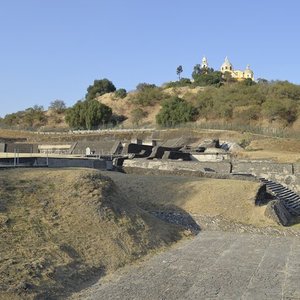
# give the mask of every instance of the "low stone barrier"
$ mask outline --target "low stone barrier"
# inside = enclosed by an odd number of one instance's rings
[[[129,159],[124,161],[123,167],[129,167],[149,169],[165,170],[170,171],[180,170],[185,171],[183,170],[190,171],[200,171],[206,173],[212,173],[231,174],[231,164],[228,162],[195,162],[191,161],[187,162],[183,161],[167,161],[157,160],[135,159],[131,160]]]
[[[101,160],[97,159],[65,158],[30,157],[28,158],[22,157],[24,158],[4,158],[0,159],[0,167],[15,167],[13,166],[22,167],[40,167],[59,168],[70,167],[91,168],[103,170],[111,170],[113,166],[111,161]]]

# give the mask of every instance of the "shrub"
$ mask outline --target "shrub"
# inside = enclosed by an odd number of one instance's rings
[[[193,121],[196,115],[197,115],[197,111],[195,107],[194,107],[189,103],[185,101],[185,100],[178,97],[171,97],[173,98],[167,100],[163,102],[162,107],[159,113],[157,114],[156,119],[157,123],[164,126],[173,126],[178,124],[185,123],[191,121]]]
[[[146,112],[141,108],[136,108],[131,111],[132,123],[136,125],[139,125],[140,122],[143,118],[147,116],[147,112]]]
[[[262,106],[263,110],[263,114],[271,121],[273,121],[279,118],[280,119],[285,121],[289,124],[293,123],[297,118],[298,112],[298,105],[295,104],[293,100],[287,99],[268,99]]]
[[[135,104],[137,105],[144,106],[151,106],[158,102],[167,97],[161,90],[160,88],[156,87],[142,87],[136,94],[132,95],[130,100]]]
[[[167,88],[174,87],[181,87],[190,86],[192,83],[190,79],[188,78],[181,78],[180,80],[176,81],[167,82],[164,86]]]
[[[47,122],[47,117],[45,114],[43,106],[40,106],[36,105],[34,106],[26,109],[26,110],[6,115],[3,119],[3,124],[6,125],[11,126],[15,126],[21,128],[37,128],[42,126],[46,124]]]

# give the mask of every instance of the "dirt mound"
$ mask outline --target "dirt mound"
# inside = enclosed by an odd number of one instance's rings
[[[128,200],[110,178],[106,177],[95,171],[81,169],[63,170],[50,170],[25,169],[21,170],[0,170],[0,271],[0,298],[17,299],[30,299],[37,296],[43,299],[57,299],[83,287],[88,283],[156,249],[164,247],[181,238],[186,232],[183,227],[166,223],[145,212],[135,204]]]

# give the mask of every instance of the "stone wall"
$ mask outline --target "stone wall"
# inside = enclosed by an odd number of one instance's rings
[[[188,161],[190,162],[182,161],[168,161],[156,160],[136,159],[131,160],[124,160],[123,167],[146,168],[171,171],[180,169],[181,170],[197,171],[218,173],[225,174],[230,174],[231,170],[231,164],[228,162],[196,162]]]
[[[103,170],[112,169],[112,162],[104,160],[94,159],[67,158],[56,158],[36,157],[32,157],[28,158],[18,158],[14,161],[14,158],[4,158],[0,159],[0,167],[14,166],[14,162],[20,167],[45,167],[47,166],[51,168],[77,167],[84,168],[91,168]]]
[[[285,175],[289,175],[293,174],[293,164],[281,163],[282,164],[277,163],[267,162],[257,162],[249,161],[245,162],[241,161],[239,162],[233,162],[232,165],[232,172],[235,173],[250,173],[254,175],[263,177],[268,176],[275,173]]]
[[[163,170],[177,172],[181,171],[202,172],[205,174],[232,174],[232,176],[236,174],[244,175],[249,174],[275,181],[285,186],[298,193],[300,193],[300,164],[276,163],[261,161],[244,161],[222,162],[199,162],[192,161],[188,162],[184,161],[170,161],[138,159],[134,159],[132,160],[125,160],[123,164],[123,168],[140,168],[158,170]]]
[[[6,146],[6,144],[4,143],[0,143],[0,152],[5,152]]]
[[[260,161],[261,162],[255,161],[251,161],[246,162],[242,161],[237,161],[232,163],[232,172],[237,173],[244,174],[249,173],[259,177],[263,177],[267,179],[275,181],[279,183],[288,187],[296,192],[300,193],[300,164],[284,163],[276,163]]]

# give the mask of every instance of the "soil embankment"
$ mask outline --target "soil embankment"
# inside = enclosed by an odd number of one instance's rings
[[[15,169],[15,170],[0,170],[0,299],[31,299],[35,297],[46,299],[58,299],[77,290],[124,265],[152,251],[163,248],[182,238],[183,235],[189,234],[182,226],[170,224],[162,221],[144,211],[126,197],[126,193],[118,188],[109,177],[103,176],[100,172],[82,169],[71,169],[67,170],[59,169]]]

